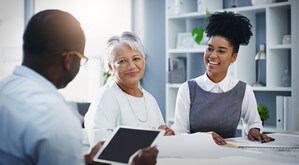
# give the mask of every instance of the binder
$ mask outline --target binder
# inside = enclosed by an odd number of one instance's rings
[[[284,130],[288,130],[289,126],[290,127],[288,122],[290,118],[289,115],[291,111],[292,105],[292,98],[289,96],[285,96],[284,99],[284,113],[283,117],[284,119],[284,123],[283,127],[284,125]]]
[[[284,104],[284,96],[276,96],[276,129],[279,130],[283,130],[284,128],[284,107],[285,109]]]
[[[290,126],[289,122],[291,109],[292,107],[292,97],[290,96],[276,96],[276,126],[277,130],[284,130],[284,131],[288,130]]]

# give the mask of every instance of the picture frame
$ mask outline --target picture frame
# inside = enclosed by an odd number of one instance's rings
[[[176,48],[179,49],[193,48],[194,46],[194,42],[195,44],[194,38],[191,33],[178,33],[177,38],[177,43]]]

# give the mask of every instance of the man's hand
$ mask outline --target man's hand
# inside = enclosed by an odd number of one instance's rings
[[[211,132],[212,134],[213,139],[217,145],[223,145],[228,144],[226,142],[221,136],[214,132]]]
[[[129,165],[155,165],[157,163],[157,159],[158,151],[156,146],[148,148],[138,150],[136,153],[131,156],[129,163]]]
[[[165,132],[164,136],[170,136],[175,135],[175,132],[170,128],[165,125],[161,125],[161,127],[160,125],[158,129],[162,129],[166,131]]]
[[[262,143],[267,142],[269,142],[275,140],[274,138],[273,140],[273,138],[261,133],[260,133],[259,129],[255,128],[251,128],[249,131],[248,135],[248,139],[252,141],[257,140]]]
[[[96,154],[100,148],[101,148],[104,143],[104,141],[102,141],[98,142],[92,149],[91,152],[87,155],[85,155],[85,159],[86,165],[109,165],[107,164],[98,162],[94,162],[93,159]]]

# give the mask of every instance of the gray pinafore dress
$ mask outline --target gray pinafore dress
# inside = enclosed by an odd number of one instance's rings
[[[199,87],[194,78],[188,81],[189,90],[190,96],[190,112],[189,116],[190,124],[190,133],[201,132],[206,132],[213,131],[215,132],[224,138],[228,138],[235,137],[236,132],[239,121],[240,120],[242,104],[246,87],[246,83],[239,81],[235,87],[230,90],[226,92],[220,93],[214,93],[206,91]]]

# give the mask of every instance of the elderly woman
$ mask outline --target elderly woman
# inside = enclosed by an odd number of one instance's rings
[[[145,56],[142,44],[138,36],[130,32],[125,32],[120,36],[113,36],[108,40],[107,45],[108,65],[114,76],[114,81],[111,82],[100,88],[97,97],[93,100],[89,109],[85,117],[85,127],[89,133],[89,136],[102,136],[100,135],[96,135],[96,130],[101,132],[98,134],[103,134],[103,131],[112,130],[119,125],[139,127],[150,128],[157,128],[166,130],[165,135],[174,135],[174,131],[167,127],[164,122],[158,105],[154,97],[144,89],[139,86],[139,82],[144,74],[146,57]],[[99,137],[89,137],[89,139],[93,139],[102,140]]]

